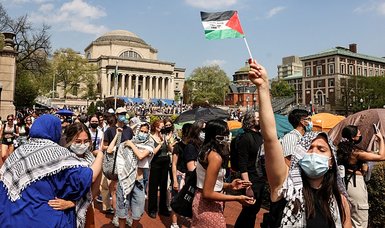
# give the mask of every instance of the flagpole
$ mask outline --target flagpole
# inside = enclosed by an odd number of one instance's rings
[[[249,54],[250,59],[254,60],[249,47],[246,37],[244,35],[243,39],[244,41]]]
[[[114,81],[114,91],[115,89],[114,94],[114,109],[116,112],[117,104],[117,90],[118,90],[117,88],[118,84],[117,86],[118,82],[117,84],[118,78],[118,61],[116,61],[115,75],[113,76],[115,76]]]

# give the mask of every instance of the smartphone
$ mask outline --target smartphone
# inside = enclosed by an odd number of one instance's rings
[[[374,124],[373,125],[374,131],[376,134],[380,132],[379,131],[378,125]]]

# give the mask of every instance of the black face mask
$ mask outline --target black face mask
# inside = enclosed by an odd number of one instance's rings
[[[354,140],[354,144],[359,144],[362,140],[362,135],[361,135],[358,140]]]
[[[91,123],[90,126],[91,128],[96,129],[98,126],[98,124],[96,123]]]

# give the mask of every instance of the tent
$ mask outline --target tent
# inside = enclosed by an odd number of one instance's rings
[[[274,114],[274,118],[275,118],[277,134],[278,138],[282,138],[285,134],[289,133],[289,132],[294,129],[290,123],[289,124],[288,117],[283,115],[278,114]],[[233,137],[237,136],[239,134],[243,133],[243,129],[241,128],[233,128],[235,129],[230,129],[230,133],[231,132]]]
[[[313,115],[311,118],[313,125],[313,131],[323,131],[327,132],[335,126],[341,121],[346,118],[344,116],[336,115],[328,113],[320,113]]]
[[[289,123],[288,118],[289,117],[279,114],[274,114],[274,116],[276,124],[277,134],[278,138],[281,138],[286,134],[293,130],[293,128],[291,124]]]

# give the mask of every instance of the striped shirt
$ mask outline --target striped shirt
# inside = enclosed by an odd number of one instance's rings
[[[298,141],[302,138],[302,135],[298,130],[294,129],[288,133],[281,139],[281,143],[284,157],[290,156],[293,154]]]

